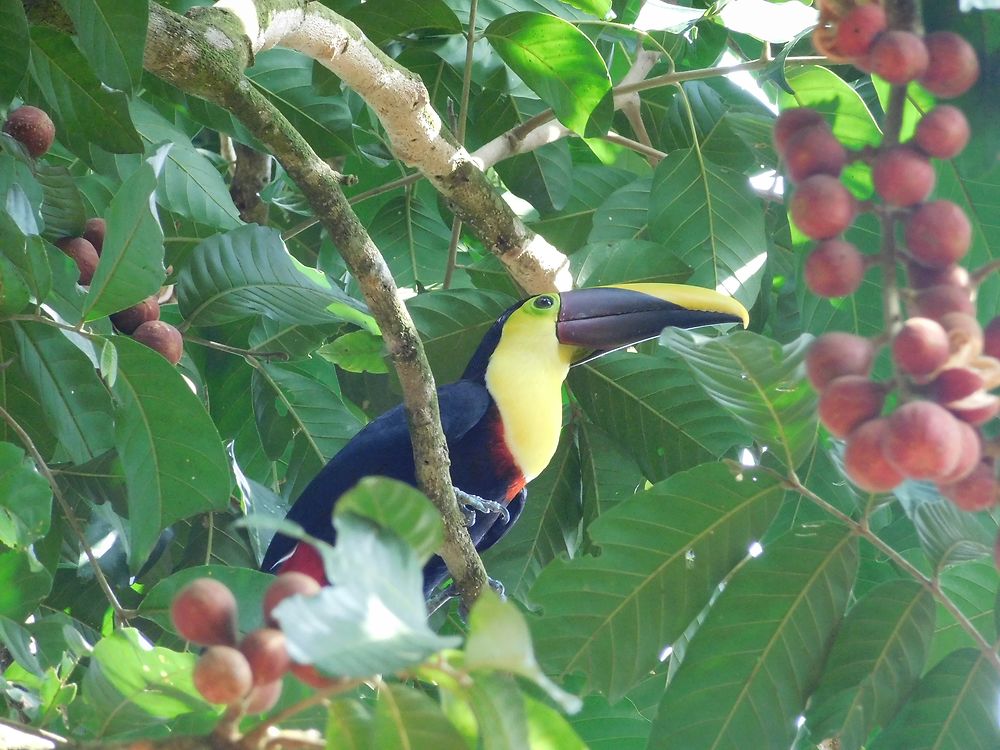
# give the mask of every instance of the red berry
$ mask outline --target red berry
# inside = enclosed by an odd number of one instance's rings
[[[955,483],[939,486],[941,493],[961,509],[969,512],[988,510],[997,504],[1000,491],[992,462],[982,461],[963,479]]]
[[[818,125],[826,125],[825,121],[820,113],[814,109],[802,107],[785,110],[779,114],[773,127],[773,137],[775,148],[779,155],[784,158],[787,145],[792,136],[804,129]]]
[[[201,645],[235,645],[237,638],[237,603],[233,594],[227,586],[213,578],[200,578],[191,582],[177,593],[171,603],[171,618],[177,632],[185,639]]]
[[[806,356],[806,370],[807,376],[814,389],[821,392],[833,379],[846,375],[868,375],[873,363],[875,351],[870,339],[842,332],[831,332],[822,335],[812,344]]]
[[[55,134],[55,126],[45,111],[26,104],[11,112],[3,127],[3,131],[22,144],[31,156],[36,158],[41,156],[47,152],[53,143]]]
[[[978,372],[966,367],[950,367],[942,371],[927,385],[926,392],[928,396],[938,403],[946,406],[952,402],[967,398],[984,387],[984,379]]]
[[[840,297],[852,294],[861,284],[865,271],[865,259],[853,244],[839,239],[829,239],[820,242],[808,256],[804,266],[804,276],[810,290],[822,297]]]
[[[288,671],[291,661],[288,653],[285,635],[281,630],[270,628],[262,628],[253,631],[246,636],[240,644],[239,649],[247,659],[253,674],[254,685],[259,686],[278,680]]]
[[[110,318],[116,330],[126,334],[132,334],[142,324],[146,322],[159,319],[160,309],[156,295],[149,297],[133,306],[112,314]]]
[[[906,265],[910,287],[917,289],[923,289],[939,285],[952,285],[965,288],[970,287],[970,275],[964,267],[954,264],[939,268],[929,268],[918,263],[911,262]]]
[[[797,188],[789,203],[789,210],[794,222],[805,235],[813,239],[827,239],[842,233],[854,220],[857,208],[855,199],[837,179],[828,175],[818,174],[805,179]]]
[[[269,710],[275,706],[280,698],[283,684],[282,680],[276,680],[274,682],[256,686],[251,689],[246,698],[244,710],[247,715],[254,715],[263,713]]]
[[[321,589],[320,584],[314,579],[304,573],[296,572],[279,574],[269,586],[264,595],[263,604],[263,611],[266,622],[272,627],[278,627],[278,623],[272,616],[272,612],[279,603],[290,596],[300,594],[306,597],[315,596]]]
[[[905,476],[910,478],[936,480],[949,474],[958,462],[961,437],[958,423],[954,416],[942,407],[929,401],[911,401],[898,408],[888,419],[888,425],[883,444],[885,458]]]
[[[981,458],[982,448],[978,431],[967,423],[958,422],[960,432],[959,459],[954,469],[940,480],[940,485],[949,484],[960,481],[966,477],[975,469]]]
[[[316,688],[323,688],[328,687],[336,683],[337,679],[323,675],[315,666],[292,663],[290,669],[291,673],[301,681],[306,684]]]
[[[1000,397],[984,391],[979,391],[967,397],[947,404],[947,410],[959,419],[972,425],[979,426],[994,418],[1000,411]]]
[[[132,334],[133,339],[157,351],[168,360],[171,364],[176,365],[180,360],[183,354],[183,337],[175,327],[163,321],[157,320],[151,320],[139,325]]]
[[[193,682],[199,693],[208,701],[212,703],[231,705],[240,701],[250,692],[252,685],[252,677],[250,668],[244,656],[237,650],[229,646],[216,645],[208,648],[203,652],[196,663],[193,675]]]
[[[786,171],[791,181],[796,183],[816,174],[827,174],[835,177],[839,176],[847,159],[847,153],[840,141],[835,137],[827,124],[824,123],[799,130],[789,138],[785,152],[785,161]]]
[[[871,46],[868,56],[862,61],[864,69],[876,74],[892,84],[897,85],[905,84],[920,77],[927,69],[929,61],[928,51],[922,38],[910,32],[899,30],[892,30],[881,33]]]
[[[845,471],[855,484],[862,489],[869,492],[887,492],[899,485],[904,479],[903,475],[891,464],[886,460],[882,446],[887,430],[887,421],[884,417],[863,423],[848,435],[845,445],[844,456]]]
[[[928,158],[908,147],[903,146],[880,151],[872,166],[872,179],[876,191],[888,205],[903,207],[923,202],[930,194],[935,184],[935,171]]]
[[[854,8],[841,18],[837,30],[837,48],[840,53],[850,58],[864,57],[868,53],[873,42],[877,35],[886,29],[887,23],[885,12],[877,2],[866,5],[862,5]]]
[[[962,111],[952,105],[939,105],[926,114],[918,123],[913,140],[922,151],[930,156],[941,159],[950,159],[958,155],[968,143],[971,133],[969,124]]]
[[[928,318],[914,317],[906,320],[894,337],[892,343],[892,352],[893,360],[900,369],[910,375],[920,377],[930,375],[942,367],[951,355],[947,333],[939,323]]]
[[[85,229],[82,236],[92,244],[99,255],[101,255],[106,232],[106,222],[103,218],[93,217],[86,220]]]
[[[957,34],[946,31],[938,31],[928,35],[924,40],[929,57],[929,64],[925,72],[918,77],[921,85],[936,96],[943,98],[951,98],[959,96],[967,91],[973,86],[979,75],[979,62],[974,49],[967,41]]]
[[[83,286],[88,286],[91,282],[99,261],[98,253],[91,243],[81,237],[65,237],[55,241],[55,245],[67,255],[74,260],[79,271],[78,283]]]
[[[939,321],[947,314],[957,312],[971,315],[975,315],[975,307],[972,301],[970,289],[952,285],[937,285],[922,290],[916,295],[913,306],[919,315]]]
[[[818,403],[818,412],[820,419],[832,435],[841,438],[845,437],[862,423],[879,416],[885,400],[886,388],[864,376],[848,375],[833,379],[821,393]]]
[[[937,200],[925,204],[916,209],[905,222],[905,239],[910,253],[915,260],[924,265],[933,268],[943,268],[957,263],[966,253],[971,245],[972,233],[971,223],[963,210],[957,204],[944,200]]]

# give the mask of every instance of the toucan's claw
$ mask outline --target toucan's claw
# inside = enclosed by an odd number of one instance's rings
[[[504,584],[500,580],[487,577],[488,586],[497,594],[501,601],[506,601],[506,597]]]
[[[472,526],[476,520],[476,511],[487,514],[498,514],[505,525],[510,519],[510,515],[505,505],[498,502],[487,500],[475,495],[470,494],[456,488],[455,493],[465,516],[466,526]]]

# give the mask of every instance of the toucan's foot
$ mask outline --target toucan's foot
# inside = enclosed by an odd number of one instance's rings
[[[501,601],[506,601],[506,597],[504,584],[500,580],[487,577],[488,586],[497,594]]]
[[[456,496],[461,504],[467,526],[472,526],[476,520],[476,511],[487,514],[498,514],[505,525],[511,518],[505,505],[501,503],[484,499],[478,496],[470,494],[456,488]]]

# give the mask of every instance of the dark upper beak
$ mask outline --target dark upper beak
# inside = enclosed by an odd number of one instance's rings
[[[574,356],[573,364],[579,364],[611,351],[654,338],[667,326],[688,328],[721,323],[741,323],[745,328],[750,320],[745,308],[733,298],[709,289],[679,284],[648,284],[627,284],[574,290],[560,293],[560,308],[557,324],[557,339],[561,344],[580,348],[579,356]]]

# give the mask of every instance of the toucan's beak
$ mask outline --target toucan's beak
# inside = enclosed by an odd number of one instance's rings
[[[581,289],[561,293],[557,327],[557,338],[560,344],[577,347],[581,350],[572,363],[578,364],[610,351],[655,338],[666,327],[690,328],[721,323],[741,323],[745,329],[749,321],[748,311],[733,298],[710,289],[680,284],[639,283]]]

